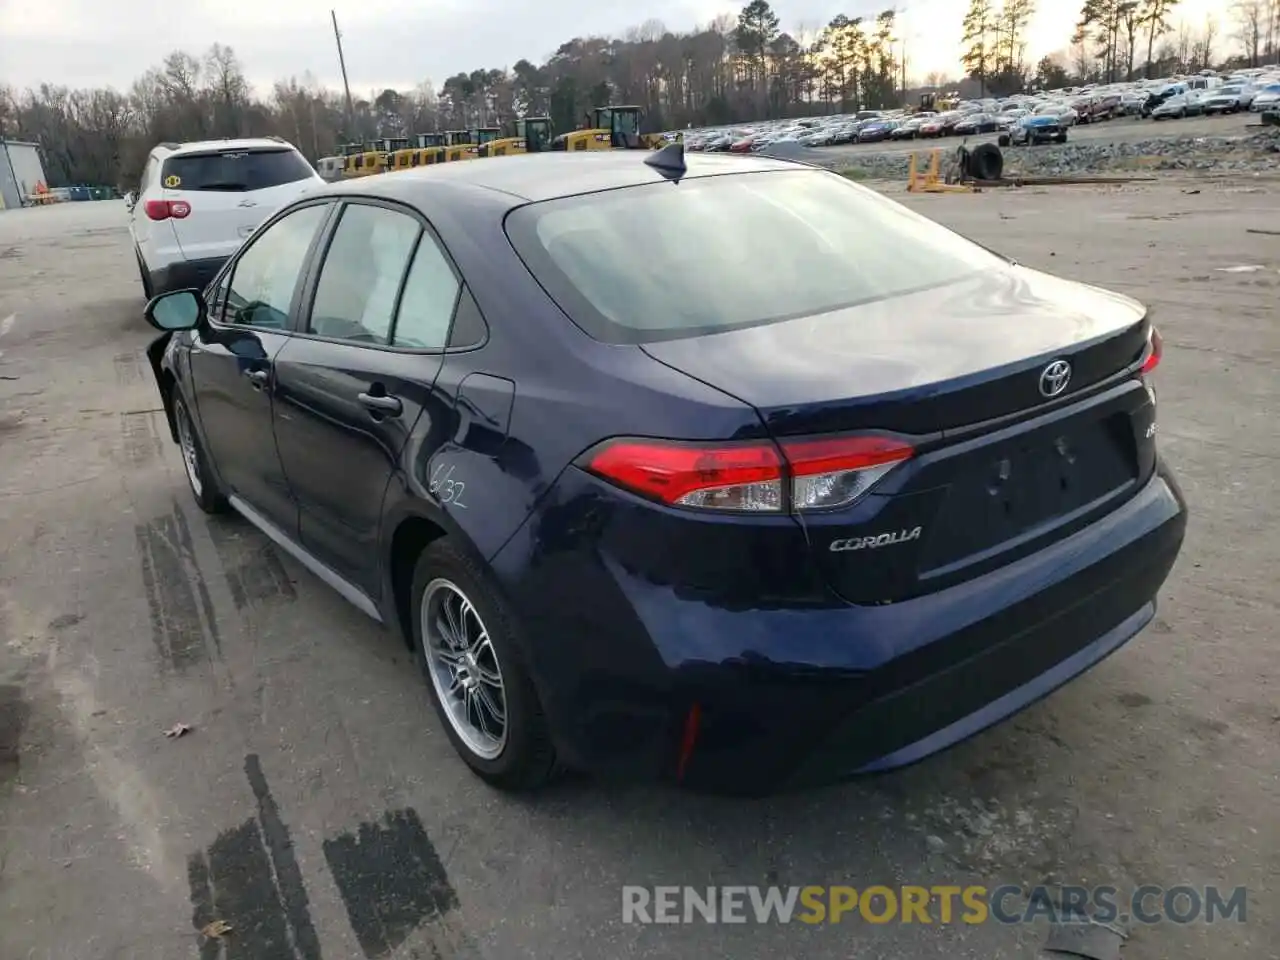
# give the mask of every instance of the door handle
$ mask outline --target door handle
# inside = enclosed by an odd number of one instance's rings
[[[402,412],[403,406],[399,398],[385,395],[375,395],[362,392],[356,395],[361,404],[371,411],[397,416]]]
[[[244,376],[257,386],[265,385],[269,381],[270,374],[268,370],[260,369],[248,369],[244,371]]]

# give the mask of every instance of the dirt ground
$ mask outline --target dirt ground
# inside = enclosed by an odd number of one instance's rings
[[[1011,721],[906,771],[809,793],[748,802],[574,779],[533,800],[492,793],[455,759],[403,648],[241,521],[207,519],[191,502],[175,447],[167,439],[141,351],[150,338],[121,204],[109,202],[0,213],[0,956],[7,958],[253,958],[585,958],[1018,958],[1040,956],[1046,931],[1038,925],[638,926],[620,922],[623,884],[985,884],[1050,882],[1248,887],[1245,923],[1134,926],[1121,954],[1131,960],[1280,958],[1280,670],[1276,656],[1280,411],[1280,237],[1246,232],[1277,228],[1280,184],[1257,179],[903,198],[913,207],[1029,265],[1120,290],[1150,303],[1168,350],[1157,377],[1162,450],[1180,476],[1193,513],[1186,544],[1152,627],[1094,670]],[[234,928],[223,941],[201,940],[196,930],[219,918]],[[179,721],[192,731],[178,740],[161,733]]]

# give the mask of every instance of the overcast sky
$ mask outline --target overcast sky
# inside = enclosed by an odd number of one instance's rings
[[[46,82],[71,86],[111,85],[126,89],[133,78],[175,48],[199,53],[216,41],[235,48],[253,85],[264,92],[275,79],[311,72],[322,84],[341,86],[327,6],[305,0],[183,0],[179,3],[137,0],[0,0],[0,82],[24,87]],[[386,87],[407,89],[429,78],[437,85],[458,70],[509,66],[522,57],[539,62],[572,36],[618,34],[648,16],[674,30],[687,30],[737,6],[713,0],[657,0],[631,8],[644,12],[630,17],[622,6],[588,0],[428,0],[335,0],[353,93],[360,95]],[[967,0],[906,0],[898,5],[913,78],[937,69],[956,76],[961,17]],[[784,30],[816,29],[837,14],[873,16],[893,0],[774,0]],[[1078,0],[1042,0],[1028,38],[1032,58],[1064,46],[1077,16]],[[1209,9],[1221,10],[1227,0],[1181,0],[1183,14],[1198,23]]]

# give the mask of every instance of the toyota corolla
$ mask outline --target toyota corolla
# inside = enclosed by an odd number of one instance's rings
[[[208,513],[233,508],[367,614],[395,629],[416,653],[428,694],[457,753],[480,776],[504,789],[533,789],[564,767],[751,792],[901,766],[963,739],[1032,703],[1118,649],[1146,625],[1184,538],[1185,502],[1155,447],[1159,336],[1139,302],[1016,264],[830,171],[769,158],[686,155],[678,143],[659,152],[615,151],[450,165],[330,185],[284,208],[259,228],[205,291],[171,291],[148,304],[147,318],[164,332],[149,354],[195,501]]]

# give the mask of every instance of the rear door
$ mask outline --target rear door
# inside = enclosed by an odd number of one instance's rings
[[[191,208],[186,217],[171,219],[184,258],[191,261],[230,256],[260,223],[298,196],[305,181],[312,181],[317,175],[304,158],[293,148],[283,145],[179,152],[165,159],[159,176],[164,200],[184,200]]]
[[[309,303],[302,311],[297,331],[275,358],[276,438],[286,476],[300,506],[300,540],[316,557],[372,597],[378,596],[380,571],[378,541],[384,495],[407,440],[431,398],[461,285],[448,258],[418,216],[399,206],[359,201],[346,203],[332,231]],[[415,454],[423,464],[432,451],[424,447]]]

